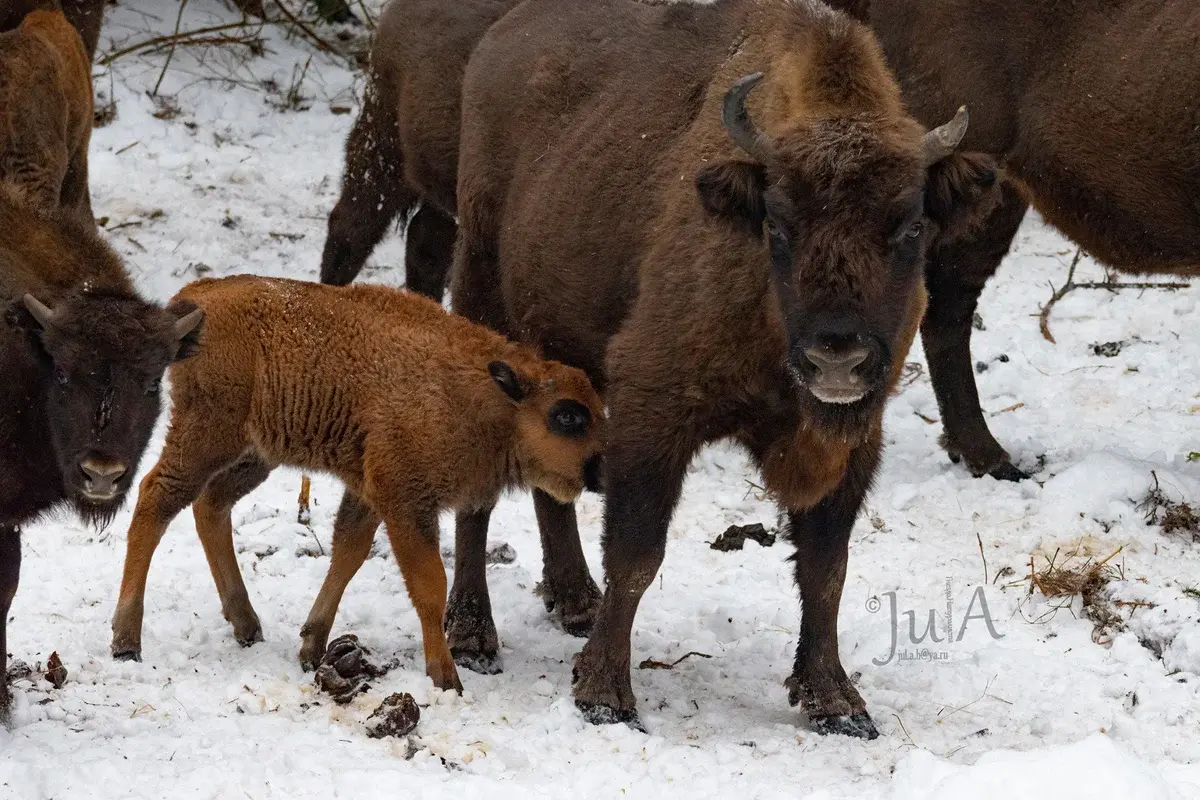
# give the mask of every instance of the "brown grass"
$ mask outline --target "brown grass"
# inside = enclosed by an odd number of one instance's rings
[[[1046,563],[1038,570],[1035,556],[1030,556],[1029,595],[1036,589],[1048,598],[1068,598],[1067,602],[1053,607],[1052,613],[1069,606],[1076,595],[1081,597],[1083,615],[1094,624],[1092,639],[1099,644],[1107,644],[1114,633],[1123,629],[1125,622],[1103,590],[1112,580],[1124,580],[1123,570],[1109,563],[1124,550],[1122,545],[1104,559],[1096,561],[1094,556],[1083,554],[1081,545],[1064,554],[1058,549],[1051,558],[1041,554]]]
[[[1189,536],[1192,542],[1200,541],[1200,517],[1188,502],[1172,500],[1161,490],[1156,472],[1152,471],[1154,485],[1137,505],[1137,509],[1142,511],[1147,525],[1159,524],[1165,534],[1183,534]]]

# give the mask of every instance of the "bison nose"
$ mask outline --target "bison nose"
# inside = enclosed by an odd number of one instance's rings
[[[85,460],[79,466],[85,477],[85,493],[91,495],[102,498],[111,498],[116,492],[116,483],[126,472],[126,467],[120,463],[102,461],[90,458]]]
[[[604,486],[603,463],[603,458],[599,455],[594,455],[585,462],[584,467],[584,483],[587,490],[597,493],[603,493]]]
[[[862,398],[867,389],[866,382],[858,369],[870,357],[870,349],[859,341],[838,347],[825,344],[804,349],[803,355],[816,370],[808,384],[810,390],[820,401],[832,403],[852,403]]]

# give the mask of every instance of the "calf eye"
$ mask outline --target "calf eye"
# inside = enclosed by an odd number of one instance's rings
[[[558,434],[568,436],[579,436],[586,433],[590,420],[590,413],[586,407],[574,401],[562,401],[552,408],[549,417],[549,424],[552,431]]]

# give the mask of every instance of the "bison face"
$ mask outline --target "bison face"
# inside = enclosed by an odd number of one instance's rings
[[[31,295],[18,302],[18,321],[26,328],[43,368],[43,402],[51,440],[49,444],[59,465],[65,496],[87,523],[105,525],[119,508],[129,488],[160,411],[160,386],[167,364],[191,354],[195,349],[203,314],[190,304],[164,309],[130,297],[86,291],[64,300],[51,310]]]
[[[911,119],[862,114],[802,121],[781,137],[771,138],[755,127],[745,107],[745,97],[762,76],[758,74],[738,80],[726,95],[722,119],[734,142],[755,159],[718,161],[704,166],[695,177],[701,203],[708,213],[732,223],[747,239],[748,252],[768,271],[787,342],[785,363],[797,386],[799,401],[825,426],[851,435],[873,425],[914,336],[924,310],[923,269],[929,240],[941,224],[962,224],[974,209],[996,202],[995,164],[980,155],[960,164],[953,150],[967,129],[964,109],[947,125],[926,133]]]

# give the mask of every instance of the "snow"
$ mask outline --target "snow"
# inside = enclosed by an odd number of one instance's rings
[[[1200,798],[1200,691],[1199,558],[1191,539],[1147,525],[1136,504],[1157,479],[1168,497],[1200,500],[1200,465],[1192,463],[1200,351],[1187,332],[1200,292],[1075,291],[1054,308],[1055,346],[1041,338],[1035,316],[1075,249],[1031,214],[1008,261],[984,294],[973,357],[989,366],[978,378],[992,429],[1026,469],[1045,459],[1036,480],[1013,484],[969,477],[938,449],[937,409],[925,371],[892,402],[887,417],[888,449],[877,486],[855,530],[841,616],[841,652],[883,734],[874,743],[815,735],[785,700],[800,616],[784,543],[722,554],[706,544],[731,524],[775,523],[775,510],[756,495],[757,477],[741,452],[719,445],[698,456],[670,532],[667,560],[641,606],[633,641],[634,664],[703,652],[670,670],[634,670],[634,686],[649,734],[584,724],[570,699],[570,661],[583,642],[559,631],[533,593],[541,560],[531,503],[524,496],[505,499],[493,517],[492,540],[512,544],[518,561],[489,569],[493,606],[503,645],[504,675],[463,674],[464,696],[438,692],[423,675],[417,619],[386,547],[379,547],[346,592],[333,633],[356,632],[380,659],[402,663],[346,708],[319,697],[297,663],[298,632],[325,572],[338,486],[317,477],[311,528],[296,523],[298,473],[282,469],[234,511],[240,562],[267,641],[245,650],[233,642],[187,512],[173,523],[156,555],[147,596],[143,663],[114,663],[107,653],[130,509],[102,533],[63,517],[27,528],[22,584],[11,613],[9,650],[32,665],[58,651],[71,675],[60,691],[43,680],[16,682],[16,726],[0,733],[0,798],[530,797],[974,798],[1043,796],[1061,798]],[[267,27],[267,55],[243,62],[236,47],[178,49],[162,81],[180,113],[163,120],[148,92],[159,78],[166,54],[124,57],[97,72],[97,89],[116,92],[117,120],[95,132],[91,156],[94,206],[146,292],[163,300],[194,277],[244,272],[316,278],[327,214],[336,198],[343,141],[353,117],[331,109],[355,104],[360,80],[341,63]],[[1028,595],[1030,557],[1081,549],[1102,558],[1123,546],[1109,597],[1123,601],[1130,628],[1097,645],[1079,606]],[[100,53],[173,28],[175,8],[149,0],[122,0],[106,24]],[[423,707],[413,742],[369,739],[361,724],[385,696],[410,691]],[[312,56],[302,84],[310,109],[281,112],[257,82],[272,78],[285,90]],[[586,495],[579,508],[585,551],[598,579],[601,503]],[[391,236],[363,279],[403,283],[402,246]],[[955,641],[909,643],[905,611],[913,611],[919,633],[932,609],[941,640],[948,595]],[[182,21],[185,29],[233,20],[218,0],[191,0]],[[917,656],[889,661],[891,597],[900,613],[899,643]],[[997,635],[993,639],[974,599],[981,585]],[[1118,356],[1097,356],[1091,344],[1126,341]],[[161,423],[142,469],[149,469],[164,434]],[[1079,278],[1103,276],[1085,259]]]

